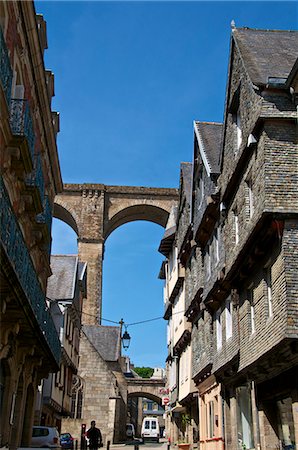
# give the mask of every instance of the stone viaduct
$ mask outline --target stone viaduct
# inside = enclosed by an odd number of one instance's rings
[[[87,292],[88,297],[84,303],[82,323],[93,325],[101,323],[102,300],[102,268],[105,240],[115,229],[124,224],[132,221],[141,220],[150,221],[165,227],[171,207],[178,202],[178,189],[120,186],[110,186],[102,184],[65,184],[63,192],[55,197],[54,216],[68,224],[76,232],[78,239],[78,249],[79,259],[88,263]]]
[[[127,393],[128,397],[144,397],[152,400],[160,404],[162,400],[162,395],[160,391],[163,388],[165,388],[165,378],[160,379],[128,378],[127,381]]]

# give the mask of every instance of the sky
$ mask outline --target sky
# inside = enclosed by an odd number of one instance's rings
[[[48,48],[45,52],[45,66],[55,73],[55,96],[52,103],[52,109],[60,112],[60,132],[58,136],[58,149],[63,183],[102,183],[112,185],[126,185],[164,187],[179,187],[179,166],[182,161],[192,161],[194,120],[221,122],[223,118],[231,29],[231,21],[235,20],[236,26],[269,29],[298,29],[297,2],[259,1],[242,2],[180,1],[108,1],[41,1],[35,2],[36,12],[43,14],[47,24]],[[103,274],[103,318],[116,321],[123,318],[126,325],[163,316],[162,281],[157,278],[163,257],[157,251],[164,230],[157,225],[145,222],[133,222],[116,229],[106,241]],[[132,344],[127,352],[136,366],[164,367],[166,355],[166,322],[161,319],[128,327]],[[77,253],[76,234],[60,221],[54,219],[52,254]]]

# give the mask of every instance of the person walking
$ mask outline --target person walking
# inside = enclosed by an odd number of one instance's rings
[[[87,433],[87,437],[89,440],[89,449],[92,450],[98,450],[98,448],[102,446],[102,437],[100,429],[95,427],[96,423],[94,420],[92,421],[91,422],[91,428],[88,429]]]

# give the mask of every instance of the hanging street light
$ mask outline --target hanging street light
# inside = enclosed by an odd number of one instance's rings
[[[127,327],[124,323],[123,319],[122,318],[119,322],[120,326],[120,334],[123,348],[126,350],[129,348],[131,338],[128,332],[127,331]],[[123,324],[125,327],[125,331],[122,337],[122,330]]]
[[[128,332],[127,331],[126,329],[125,331],[121,339],[122,339],[122,343],[123,347],[125,350],[129,348],[131,338]]]

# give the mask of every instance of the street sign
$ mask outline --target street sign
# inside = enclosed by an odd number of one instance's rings
[[[169,394],[169,389],[167,388],[159,388],[159,394],[160,394],[164,395]]]
[[[163,406],[168,405],[168,404],[170,400],[168,396],[163,396],[162,399],[162,404]]]

